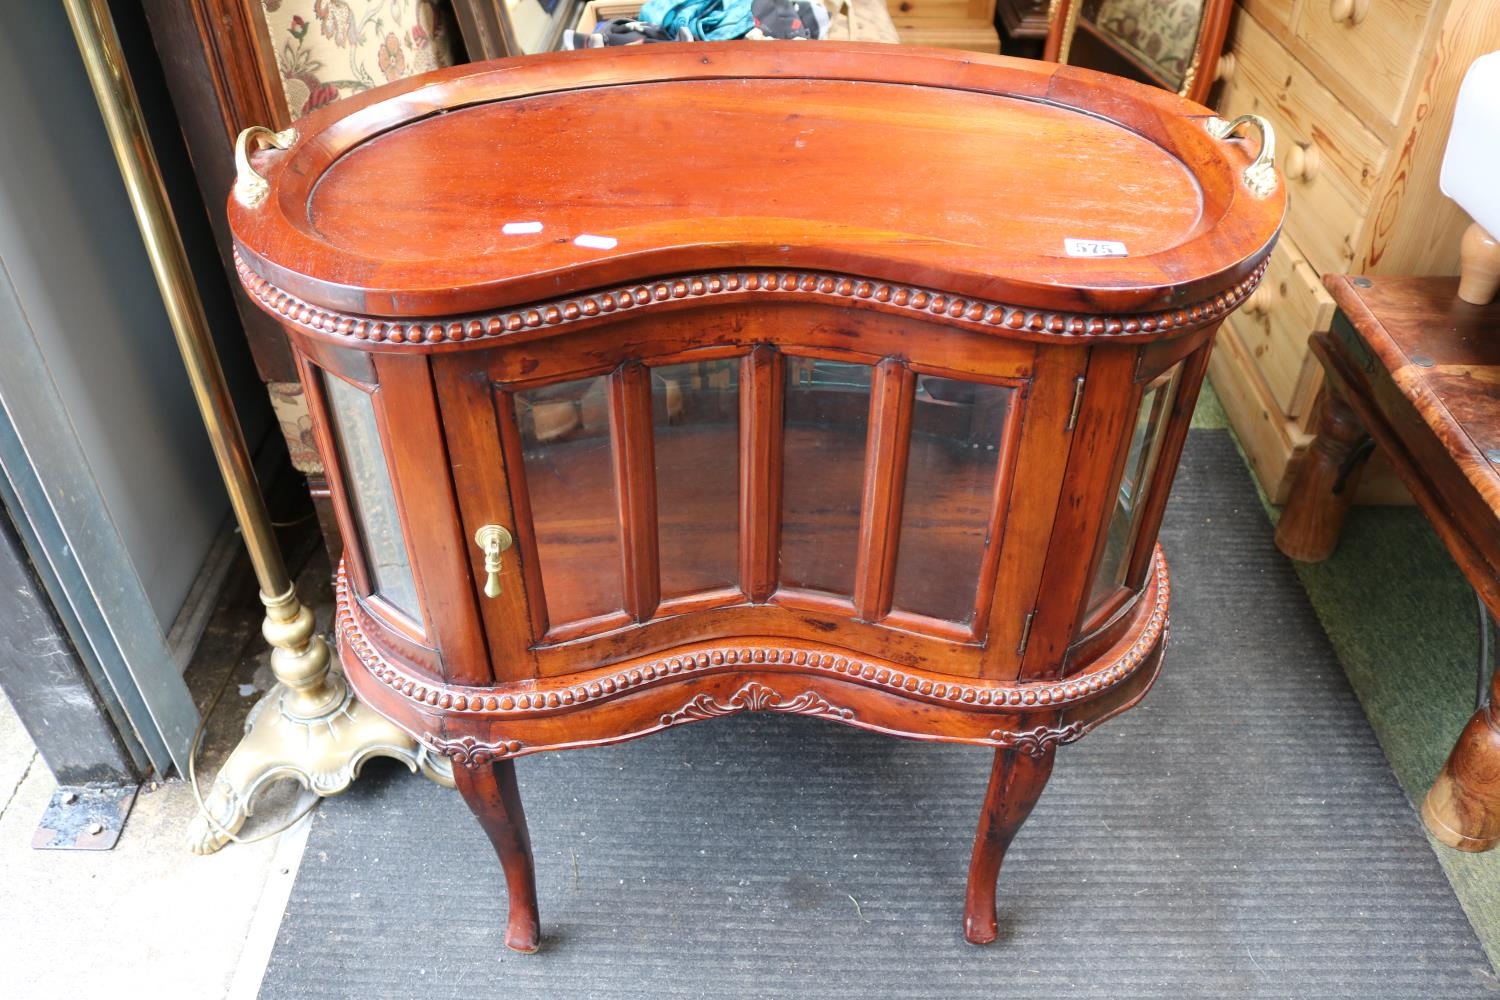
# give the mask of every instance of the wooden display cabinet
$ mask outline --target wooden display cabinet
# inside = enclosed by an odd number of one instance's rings
[[[292,336],[347,548],[337,582],[339,655],[357,695],[453,762],[456,784],[494,842],[510,883],[509,946],[536,948],[539,929],[529,846],[512,759],[538,751],[592,746],[743,711],[792,712],[915,739],[969,743],[996,751],[972,863],[964,927],[973,942],[995,939],[994,881],[1006,846],[1046,784],[1056,750],[1139,700],[1157,674],[1167,633],[1168,576],[1155,536],[1217,324],[1255,288],[1280,224],[1285,200],[1250,121],[1231,126],[1163,92],[1058,65],[830,42],[815,46],[721,43],[570,53],[444,73],[356,97],[310,117],[256,160],[231,211],[243,284]],[[405,192],[399,201],[372,207],[368,190]]]

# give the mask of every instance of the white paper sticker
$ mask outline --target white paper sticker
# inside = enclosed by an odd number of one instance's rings
[[[1115,241],[1099,240],[1088,240],[1072,238],[1065,238],[1064,243],[1066,254],[1071,257],[1128,257],[1128,252],[1124,243]]]
[[[583,234],[576,237],[573,241],[578,247],[606,250],[615,248],[619,242],[616,238],[587,234]]]
[[[510,222],[503,225],[502,230],[503,235],[515,235],[532,234],[542,232],[543,228],[543,223],[532,221],[534,222]]]

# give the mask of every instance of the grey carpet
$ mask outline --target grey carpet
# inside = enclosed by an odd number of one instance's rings
[[[623,746],[526,758],[518,766],[537,855],[545,949],[533,957],[502,948],[503,881],[486,840],[457,796],[394,768],[373,766],[352,791],[321,806],[262,989],[262,998],[611,998],[664,996],[854,998],[1275,997],[1454,998],[1496,995],[1500,988],[1347,684],[1290,566],[1280,557],[1243,465],[1224,431],[1193,431],[1163,535],[1174,577],[1173,638],[1162,678],[1143,704],[1061,753],[1050,786],[1012,848],[1000,881],[1001,941],[982,949],[963,943],[960,926],[966,864],[990,755],[981,749],[914,745],[811,719],[747,715],[676,729]]]

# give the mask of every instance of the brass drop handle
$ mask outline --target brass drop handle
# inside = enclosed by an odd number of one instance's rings
[[[475,543],[484,551],[484,569],[486,576],[484,591],[485,596],[492,599],[502,595],[500,576],[502,565],[502,553],[513,545],[512,536],[506,528],[496,524],[487,524],[478,529],[474,538]]]
[[[1368,13],[1369,5],[1369,0],[1331,0],[1330,7],[1330,15],[1333,21],[1340,23],[1346,22],[1352,26],[1360,23]]]

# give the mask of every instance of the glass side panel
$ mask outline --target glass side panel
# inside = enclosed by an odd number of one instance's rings
[[[738,585],[739,493],[739,358],[652,367],[651,376],[661,595],[665,598]]]
[[[978,588],[980,568],[995,505],[996,479],[1006,421],[1014,397],[1012,388],[923,375],[917,379],[894,590],[894,607],[960,623],[972,621]]]
[[[413,621],[421,622],[418,598],[389,473],[381,443],[372,396],[340,378],[325,374],[323,379],[344,485],[344,494],[358,533],[363,562],[374,593]]]
[[[811,589],[852,597],[854,583],[869,417],[872,368],[867,365],[790,357],[786,359],[780,582],[786,586]]]
[[[609,417],[608,376],[599,376],[514,393],[516,419],[522,440],[524,471],[549,623],[552,627],[623,609],[621,538]]]
[[[1089,602],[1090,611],[1097,608],[1122,586],[1133,549],[1141,514],[1146,505],[1162,437],[1167,425],[1181,369],[1180,365],[1157,377],[1143,393],[1131,434],[1125,466],[1106,534],[1105,550],[1092,585]]]

